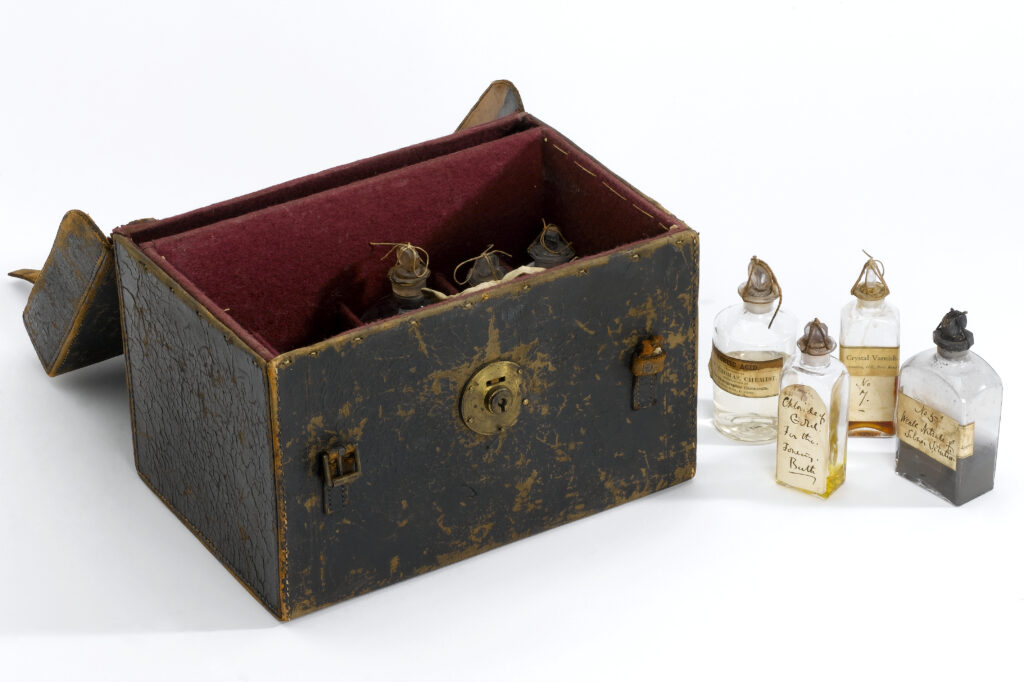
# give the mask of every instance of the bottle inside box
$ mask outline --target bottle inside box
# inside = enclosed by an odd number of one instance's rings
[[[526,115],[518,115],[419,145],[344,166],[174,218],[120,230],[211,312],[267,358],[359,328],[363,314],[391,290],[387,274],[395,259],[373,243],[411,243],[429,252],[431,274],[426,286],[451,296],[460,294],[452,271],[491,246],[504,252],[503,262],[513,269],[531,262],[528,250],[546,222],[556,224],[576,254],[576,261],[658,236],[675,227],[676,219],[612,174],[555,131]]]

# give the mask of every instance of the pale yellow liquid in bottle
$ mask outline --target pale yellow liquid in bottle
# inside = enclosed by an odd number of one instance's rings
[[[845,437],[845,429],[840,429],[840,409],[841,403],[839,393],[841,385],[838,381],[832,392],[832,398],[829,411],[829,450],[828,473],[825,492],[821,494],[785,483],[781,481],[776,481],[780,484],[824,499],[828,497],[844,483],[846,472],[846,462],[845,455],[840,461],[839,452],[839,437]]]
[[[759,398],[740,397],[713,384],[714,426],[727,437],[746,442],[757,443],[771,442],[776,439],[778,423],[778,396]],[[742,360],[757,361],[767,361],[785,357],[785,354],[771,351],[738,351],[728,353],[729,356]]]

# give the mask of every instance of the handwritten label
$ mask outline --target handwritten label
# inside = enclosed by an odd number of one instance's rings
[[[784,387],[780,396],[778,418],[777,460],[776,477],[779,482],[817,494],[824,494],[827,486],[830,436],[829,431],[829,414],[821,397],[811,388],[804,385],[796,384]]]
[[[719,388],[738,396],[752,398],[766,398],[778,395],[781,375],[784,359],[783,354],[762,353],[766,355],[777,355],[768,359],[751,359],[727,355],[713,346],[709,369],[712,379]]]
[[[924,453],[953,470],[956,470],[958,461],[973,455],[974,433],[974,422],[963,426],[956,420],[908,396],[900,391],[897,402],[897,433],[899,440]]]
[[[899,347],[850,347],[840,346],[840,360],[847,368],[851,376],[851,383],[848,419],[852,422],[891,422],[894,418],[897,378],[899,367]]]

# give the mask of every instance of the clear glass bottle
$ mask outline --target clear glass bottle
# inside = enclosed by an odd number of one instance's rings
[[[527,266],[549,268],[572,260],[576,255],[574,249],[555,224],[542,220],[542,230],[529,246],[527,250],[532,261]]]
[[[794,354],[797,322],[795,317],[781,308],[781,287],[767,264],[754,256],[748,264],[748,279],[737,288],[743,302],[726,308],[719,312],[713,323],[713,345],[709,369],[713,382],[713,423],[720,432],[732,439],[751,443],[770,442],[777,437],[777,401],[779,382],[784,364]]]
[[[423,290],[430,273],[428,266],[429,257],[425,250],[420,247],[407,243],[391,245],[396,255],[396,263],[388,270],[388,278],[391,289],[391,293],[375,302],[360,318],[362,322],[370,322],[420,308],[432,302],[425,294]]]
[[[924,351],[913,356],[901,368],[896,412],[898,441],[896,456],[896,472],[958,506],[993,489],[1002,399],[1002,383],[995,371],[981,358],[969,350],[973,343],[973,334],[966,329],[966,313],[950,309],[932,335],[937,349]]]
[[[848,422],[849,375],[844,365],[830,355],[836,347],[836,341],[828,335],[828,327],[817,319],[805,326],[804,335],[797,343],[801,354],[783,373],[778,401],[779,427],[777,445],[776,479],[779,483],[826,499],[845,481]]]
[[[869,258],[850,292],[856,298],[842,307],[840,325],[840,359],[851,375],[851,392],[849,402],[849,435],[858,437],[873,436],[891,437],[895,434],[894,414],[895,408],[897,376],[899,372],[899,346],[900,322],[898,310],[885,300],[890,292],[884,278],[884,265],[867,254]]]

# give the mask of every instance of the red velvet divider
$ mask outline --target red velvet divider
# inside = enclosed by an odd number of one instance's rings
[[[427,285],[453,294],[452,271],[459,262],[479,254],[490,244],[511,254],[512,265],[526,264],[526,248],[541,229],[542,220],[557,223],[582,258],[662,234],[677,221],[597,163],[561,135],[527,115],[514,115],[490,124],[295,181],[171,219],[120,229],[223,321],[266,358],[313,343],[359,325],[358,316],[389,291],[386,274],[395,257],[386,255],[390,246],[371,247],[370,242],[410,242],[426,249],[436,276]]]

